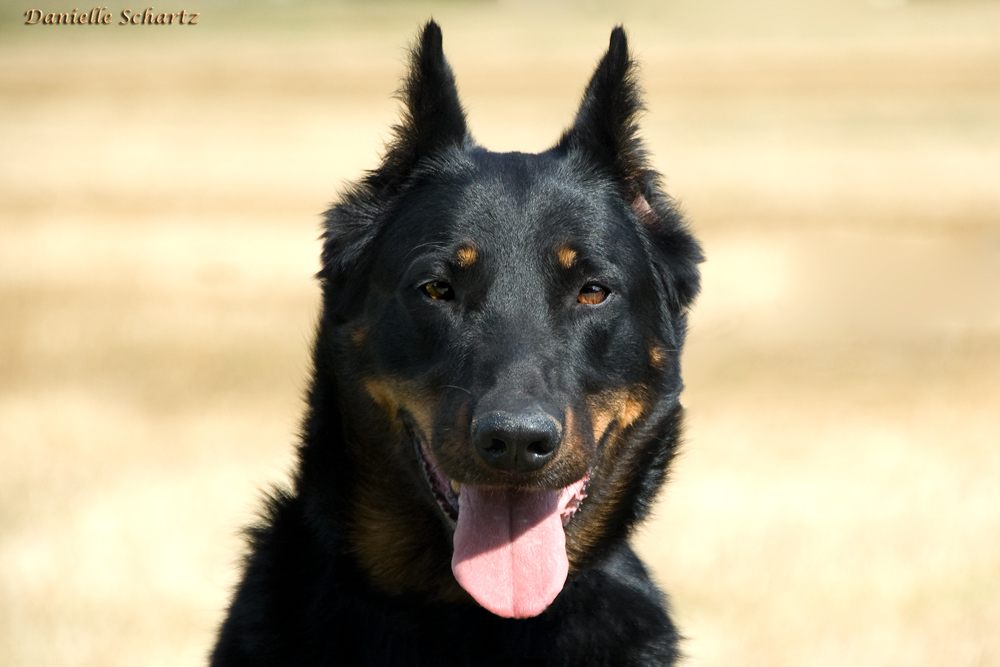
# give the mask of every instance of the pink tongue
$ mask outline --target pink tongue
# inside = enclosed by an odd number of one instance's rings
[[[565,547],[565,537],[560,511],[560,491],[519,491],[508,489],[494,490],[463,485],[460,495],[459,515],[454,535],[453,571],[457,581],[482,606],[499,617],[522,618],[537,616],[551,603],[562,589],[568,573],[568,562]]]

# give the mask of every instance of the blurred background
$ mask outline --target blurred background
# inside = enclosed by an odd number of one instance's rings
[[[671,599],[685,639],[686,666],[1000,666],[1000,2],[985,0],[783,0],[450,2],[178,2],[153,11],[199,11],[198,26],[119,26],[119,5],[111,25],[23,25],[26,9],[71,12],[72,4],[1,1],[0,26],[0,663],[9,667],[203,665],[239,571],[240,527],[253,520],[262,488],[288,480],[316,318],[319,216],[349,181],[375,166],[398,109],[394,99],[408,44],[427,17],[438,19],[476,139],[494,150],[543,151],[571,120],[586,82],[616,22],[627,26],[648,96],[643,132],[651,153],[706,249],[703,294],[695,308],[685,357],[687,442],[653,519],[636,542]]]

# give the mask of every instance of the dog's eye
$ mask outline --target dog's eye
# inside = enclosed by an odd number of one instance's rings
[[[578,295],[577,302],[582,304],[591,305],[596,305],[601,303],[606,299],[610,292],[608,289],[601,285],[593,282],[591,282],[584,285],[581,289]]]
[[[454,298],[454,290],[448,282],[439,280],[435,280],[421,285],[419,289],[425,293],[430,298],[434,300],[439,300],[446,301]]]

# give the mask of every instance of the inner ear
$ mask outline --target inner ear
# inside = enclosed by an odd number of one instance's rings
[[[658,223],[660,219],[643,195],[637,192],[631,202],[630,208],[639,220],[644,225],[649,228],[653,227]]]

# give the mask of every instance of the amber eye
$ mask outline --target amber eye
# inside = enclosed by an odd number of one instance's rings
[[[601,303],[606,299],[610,292],[608,289],[597,283],[590,282],[582,287],[578,295],[577,302],[582,304],[591,305],[596,305]]]
[[[439,280],[435,280],[421,285],[419,289],[425,293],[429,297],[434,300],[448,301],[454,298],[454,290],[448,282]]]

